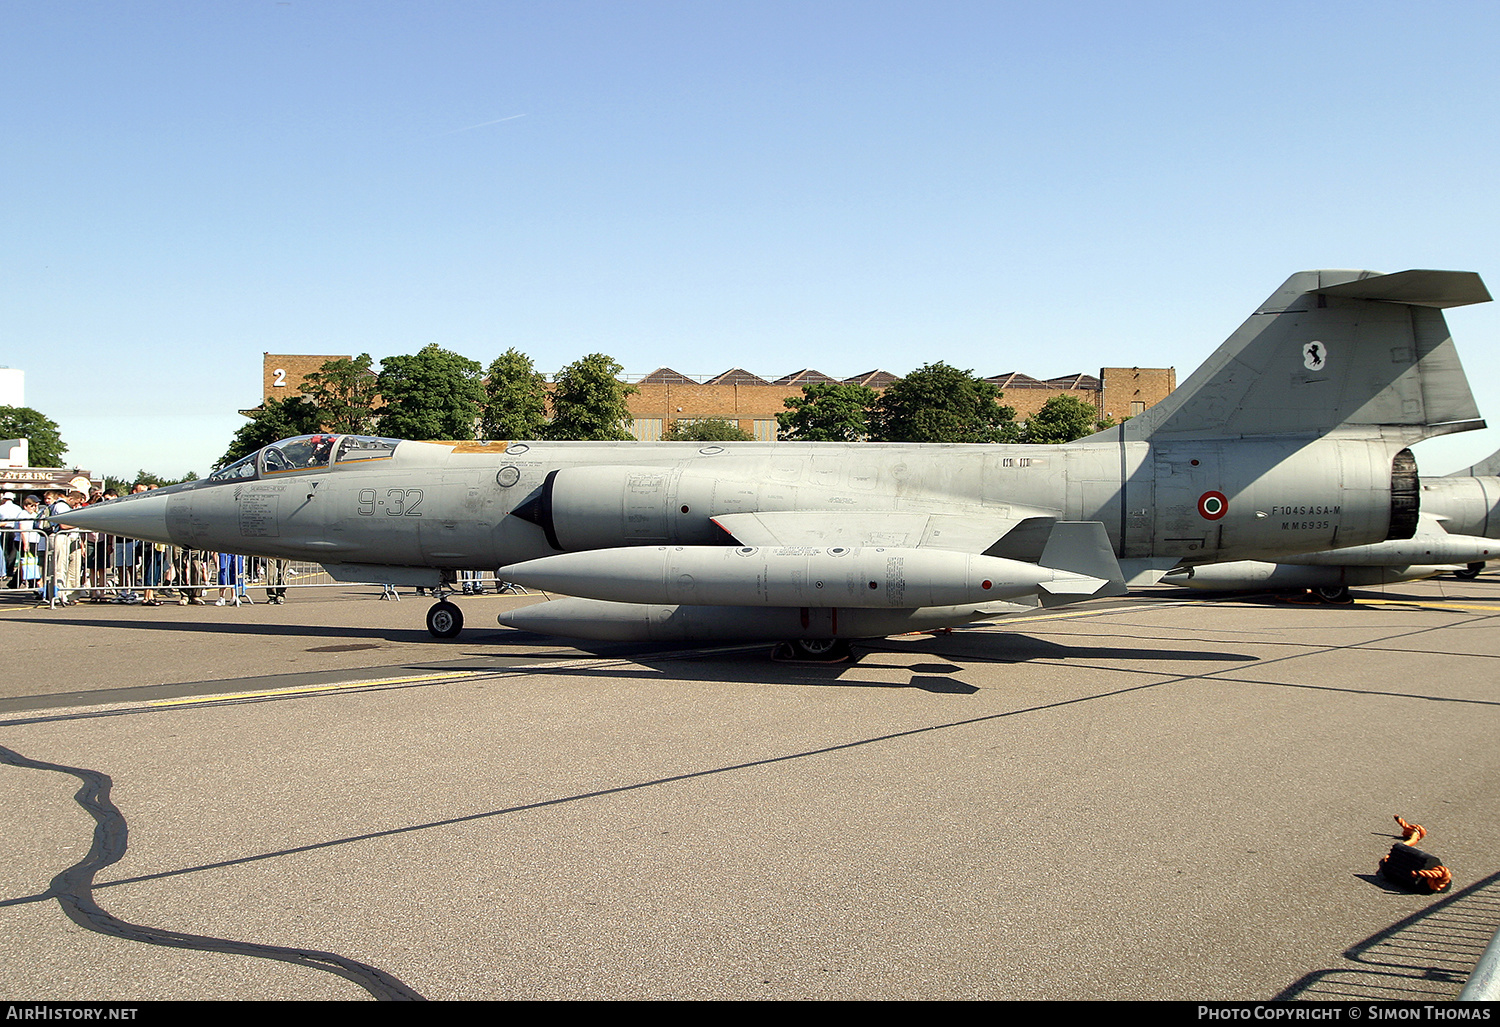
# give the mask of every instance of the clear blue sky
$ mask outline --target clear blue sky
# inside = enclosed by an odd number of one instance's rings
[[[636,375],[664,364],[693,375],[739,366],[773,376],[811,365],[839,377],[942,360],[988,375],[1017,369],[1042,378],[1122,363],[1176,367],[1182,379],[1292,271],[1317,267],[1476,269],[1500,293],[1496,169],[1500,164],[1500,4],[1478,3],[1097,3],[582,0],[335,2],[328,0],[49,1],[0,7],[0,174],[5,184],[0,256],[0,364],[26,369],[26,402],[60,422],[71,460],[102,474],[206,472],[259,396],[261,352],[408,354],[433,341],[483,362],[514,345],[549,373],[589,352],[606,351]],[[1497,303],[1448,314],[1483,411],[1500,425]],[[1500,448],[1500,428],[1423,446],[1423,471],[1447,472]]]

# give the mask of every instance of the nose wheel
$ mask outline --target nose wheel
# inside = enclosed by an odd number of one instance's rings
[[[443,639],[455,638],[461,632],[463,625],[463,615],[461,609],[456,605],[445,600],[433,605],[428,611],[426,616],[427,628],[433,637]]]

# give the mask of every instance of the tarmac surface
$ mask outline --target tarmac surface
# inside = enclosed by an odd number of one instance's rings
[[[1166,589],[971,628],[859,645],[857,662],[831,666],[771,662],[767,647],[574,647],[495,625],[499,610],[534,598],[458,598],[470,625],[452,642],[429,638],[421,598],[382,603],[370,590],[296,592],[285,606],[0,608],[0,998],[12,1000],[289,999],[1453,999],[1500,920],[1500,580],[1492,574],[1359,591],[1353,607],[1303,606]],[[1453,891],[1436,897],[1391,890],[1374,873],[1398,834],[1393,813],[1429,829],[1423,845],[1454,871]]]

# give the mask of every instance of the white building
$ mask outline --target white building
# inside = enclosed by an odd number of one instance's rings
[[[25,406],[24,397],[24,370],[5,367],[0,367],[0,406]]]
[[[26,439],[18,440],[0,440],[0,467],[14,468],[21,467],[29,467],[29,445]]]

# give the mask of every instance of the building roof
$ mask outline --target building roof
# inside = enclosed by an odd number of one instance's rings
[[[886,371],[877,369],[845,379],[845,383],[862,385],[871,388],[882,389],[899,380],[898,376]]]
[[[1100,391],[1102,387],[1100,379],[1094,376],[1080,373],[1049,379],[1045,383],[1047,387],[1057,389]]]
[[[708,380],[705,384],[712,385],[755,385],[764,386],[772,384],[765,379],[739,368],[734,368]]]
[[[661,367],[640,379],[640,383],[657,384],[699,384],[696,380],[667,367]]]
[[[1008,372],[983,379],[998,386],[1002,389],[1019,388],[1026,389],[1030,388],[1039,389],[1051,388],[1047,383],[1025,374],[1017,372]]]
[[[819,382],[835,384],[839,384],[838,380],[816,370],[808,368],[799,371],[776,380],[773,384],[780,386],[785,385],[792,385],[799,386]]]

